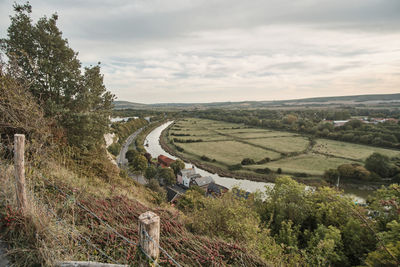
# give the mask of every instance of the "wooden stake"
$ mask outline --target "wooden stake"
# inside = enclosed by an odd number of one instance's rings
[[[16,195],[18,207],[21,212],[25,214],[27,207],[27,201],[25,185],[25,181],[24,152],[25,139],[25,135],[21,134],[14,134],[14,164],[16,183]]]
[[[159,257],[159,245],[158,247],[160,236],[160,217],[151,211],[147,211],[139,216],[139,234],[140,238],[139,243],[143,250],[156,261]],[[150,238],[143,232],[146,231],[150,237],[154,242],[148,239]]]

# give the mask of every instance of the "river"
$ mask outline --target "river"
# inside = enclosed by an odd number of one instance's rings
[[[266,191],[266,186],[271,187],[275,185],[272,183],[268,183],[252,181],[248,180],[236,179],[228,177],[222,177],[217,174],[213,174],[209,172],[196,167],[196,172],[203,176],[212,176],[216,183],[224,186],[230,189],[235,186],[237,186],[245,190],[250,192],[254,192],[258,190],[262,192]],[[146,148],[147,152],[150,153],[153,158],[157,158],[161,154],[169,157],[176,160],[177,158],[164,150],[159,143],[159,139],[161,134],[163,130],[167,128],[174,121],[170,121],[158,127],[151,132],[146,138],[145,143],[149,145]],[[356,201],[360,203],[365,203],[365,195],[354,192],[349,192],[345,194],[352,197]],[[191,168],[193,164],[185,162],[185,168]]]

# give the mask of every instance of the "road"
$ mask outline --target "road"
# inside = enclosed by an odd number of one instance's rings
[[[143,129],[143,127],[142,127],[129,136],[126,140],[122,146],[121,150],[118,156],[117,157],[117,161],[116,159],[118,166],[120,166],[121,167],[127,165],[128,161],[126,158],[126,154],[128,150],[130,145],[136,137]]]
[[[138,182],[142,184],[147,184],[148,182],[146,178],[143,175],[139,174],[135,174],[129,171],[128,165],[128,161],[126,158],[126,154],[128,150],[130,145],[136,137],[144,128],[145,127],[142,127],[129,136],[124,143],[118,156],[117,157],[116,161],[119,167],[126,170],[128,172],[128,176]]]

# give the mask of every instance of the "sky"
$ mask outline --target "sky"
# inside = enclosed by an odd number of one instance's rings
[[[105,85],[120,100],[143,103],[251,101],[274,100],[329,96],[369,94],[400,93],[400,0],[198,0],[31,0],[34,19],[57,12],[59,18],[58,25],[71,48],[79,52],[79,58],[84,66],[101,62]],[[0,38],[6,37],[13,1],[0,0]]]

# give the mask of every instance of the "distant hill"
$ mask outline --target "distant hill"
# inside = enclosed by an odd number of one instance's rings
[[[343,96],[325,97],[321,97],[298,99],[271,101],[253,101],[231,102],[196,103],[171,103],[149,104],[135,103],[127,101],[114,101],[115,109],[160,109],[164,110],[197,109],[222,108],[225,109],[247,109],[276,107],[299,106],[343,105],[358,105],[362,104],[366,105],[381,104],[390,104],[391,102],[400,103],[400,93],[396,94],[385,94],[363,95]]]

